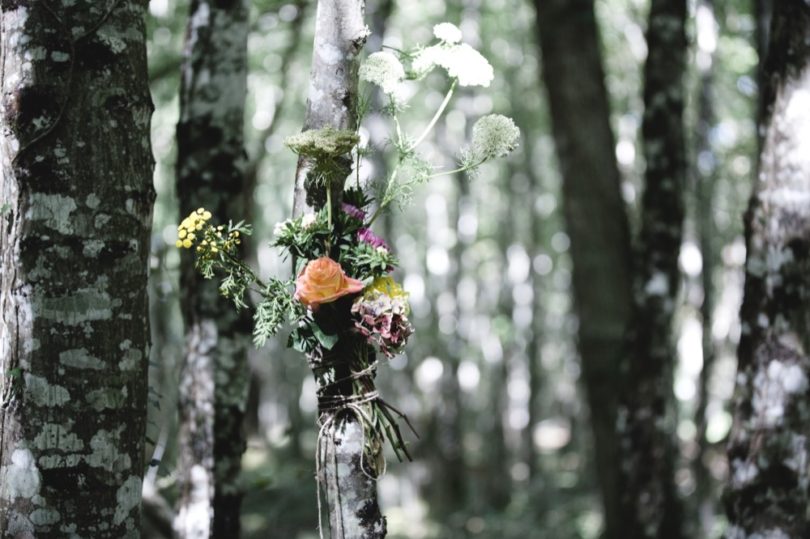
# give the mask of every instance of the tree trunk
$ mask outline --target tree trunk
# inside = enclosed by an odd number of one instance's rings
[[[704,536],[708,535],[715,510],[714,484],[708,467],[704,460],[708,458],[707,423],[706,414],[710,396],[710,382],[717,356],[712,331],[715,302],[714,270],[717,265],[717,232],[714,222],[714,206],[717,176],[717,156],[711,138],[711,132],[716,122],[713,67],[717,33],[717,25],[714,8],[714,0],[703,0],[698,3],[697,25],[699,33],[706,32],[714,38],[706,43],[699,39],[697,43],[696,60],[699,76],[697,103],[697,120],[692,167],[694,186],[694,218],[702,259],[701,281],[702,297],[699,308],[701,316],[703,363],[698,384],[698,395],[695,405],[695,417],[697,452],[693,462],[696,484],[693,507],[697,510],[694,530],[699,529]]]
[[[139,537],[147,401],[147,360],[149,353],[147,290],[147,262],[154,191],[149,127],[152,105],[148,87],[144,19],[145,1],[123,0],[112,2],[4,2],[2,9],[2,173],[0,177],[0,257],[0,536],[21,538],[74,536],[101,538]]]
[[[757,69],[757,85],[759,89],[758,100],[758,118],[764,118],[766,104],[763,99],[764,95],[763,89],[768,85],[767,75],[765,70],[765,66],[770,40],[770,31],[774,9],[773,0],[754,0],[755,40],[756,50],[758,55],[759,61]],[[762,149],[762,133],[758,132],[757,137],[759,145],[758,149],[761,155]]]
[[[686,0],[652,0],[647,33],[648,55],[645,67],[644,112],[642,131],[646,167],[639,260],[636,270],[635,313],[636,321],[628,338],[629,351],[622,370],[626,388],[622,393],[617,426],[621,439],[622,526],[625,537],[659,539],[684,537],[681,528],[682,505],[674,484],[674,470],[677,451],[673,437],[676,425],[672,400],[672,375],[676,359],[671,335],[680,279],[678,260],[682,238],[684,213],[683,192],[686,186],[687,171],[684,134],[684,80],[687,44],[685,30]]]
[[[317,5],[315,35],[307,110],[303,130],[330,127],[341,130],[354,130],[357,124],[356,109],[359,55],[369,33],[364,21],[365,0],[319,0]],[[318,420],[321,427],[318,452],[319,471],[318,480],[326,494],[331,535],[332,539],[378,539],[386,536],[386,519],[381,515],[377,499],[376,481],[364,463],[364,429],[354,414],[347,410],[337,413],[324,423],[324,415]],[[325,205],[327,200],[325,189],[310,184],[307,180],[313,166],[311,159],[303,156],[298,161],[295,188],[294,212],[296,216],[314,212]],[[353,349],[356,345],[345,336],[330,353],[329,362],[335,362],[335,380],[350,375]],[[316,379],[325,398],[351,395],[351,384],[330,385],[318,372],[318,361],[310,358],[316,372]],[[336,181],[331,187],[333,210],[338,211],[343,185]],[[344,179],[351,171],[351,163],[346,159]],[[373,379],[367,378],[369,390],[373,390]]]
[[[618,449],[615,427],[618,387],[617,373],[632,312],[631,260],[629,227],[620,189],[620,177],[614,153],[615,141],[609,122],[609,109],[592,0],[535,0],[544,78],[547,89],[557,152],[563,177],[564,210],[573,263],[574,304],[579,320],[579,346],[584,384],[586,390],[594,433],[596,464],[605,514],[606,538],[624,537],[619,530]]]
[[[733,425],[727,452],[730,468],[725,500],[730,526],[727,536],[733,538],[760,536],[796,539],[810,536],[810,525],[806,510],[810,503],[807,436],[810,429],[810,383],[810,226],[810,32],[810,8],[805,1],[793,0],[775,3],[764,89],[765,115],[760,125],[764,135],[758,178],[746,217],[747,263],[743,305],[741,311],[742,326]]]
[[[251,318],[247,310],[236,311],[218,292],[218,281],[205,279],[195,270],[192,252],[183,252],[181,259],[181,305],[186,328],[186,349],[180,376],[179,486],[180,494],[174,527],[178,537],[236,537],[239,533],[239,515],[242,493],[238,483],[242,454],[246,446],[242,425],[246,403],[248,384],[247,350],[250,345]],[[248,208],[244,193],[244,172],[246,161],[243,145],[243,126],[246,89],[248,14],[247,3],[243,0],[223,4],[209,0],[194,0],[191,4],[186,46],[181,74],[180,119],[177,128],[177,189],[182,217],[202,206],[211,211],[217,219],[238,221],[244,217]]]

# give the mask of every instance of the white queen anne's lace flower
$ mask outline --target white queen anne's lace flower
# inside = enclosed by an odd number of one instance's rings
[[[412,68],[418,78],[424,76],[436,66],[444,67],[450,77],[457,78],[459,86],[479,86],[488,87],[494,77],[494,70],[487,60],[477,50],[466,44],[460,44],[448,45],[443,43],[422,49],[413,61]]]
[[[405,76],[404,68],[397,57],[391,53],[386,51],[372,53],[361,66],[359,71],[359,75],[361,79],[379,86],[383,92],[389,95],[394,95]]]
[[[504,157],[510,153],[517,147],[520,136],[520,131],[511,118],[497,114],[492,114],[480,118],[473,127],[472,134],[472,152],[479,160],[486,160],[498,157]]]
[[[446,69],[449,75],[458,79],[458,84],[462,86],[479,86],[488,87],[494,78],[494,72],[492,67],[483,55],[467,44],[460,44],[447,49],[439,64]]]
[[[462,38],[461,30],[454,24],[445,22],[435,25],[433,29],[434,36],[438,39],[449,44],[459,43]]]
[[[432,69],[438,65],[438,58],[443,52],[443,48],[437,45],[422,49],[417,53],[411,65],[411,68],[416,78],[420,79],[428,74]]]

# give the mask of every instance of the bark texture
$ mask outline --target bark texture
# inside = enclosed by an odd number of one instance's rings
[[[147,297],[147,260],[154,193],[149,128],[152,105],[148,88],[144,20],[145,0],[88,1],[70,2],[2,2],[2,74],[0,203],[3,207],[0,230],[0,526],[0,537],[69,537],[119,538],[140,536],[140,502],[143,470],[149,343]]]
[[[205,280],[194,268],[193,253],[184,250],[181,261],[182,310],[186,328],[186,351],[181,371],[179,400],[180,420],[179,446],[180,494],[174,528],[177,535],[184,538],[235,537],[239,535],[239,515],[242,493],[238,480],[242,454],[246,446],[242,423],[245,412],[249,376],[247,358],[252,323],[248,310],[236,311],[230,301],[219,294],[217,280]],[[210,210],[219,222],[244,219],[247,210],[244,175],[246,164],[243,131],[247,68],[248,9],[246,1],[218,2],[210,0],[193,0],[191,6],[181,77],[180,118],[177,128],[177,189],[182,217],[200,207]]]
[[[327,127],[352,130],[356,128],[356,113],[358,56],[370,34],[364,20],[365,0],[319,0],[317,5],[315,34],[307,109],[303,131]],[[386,536],[386,522],[379,509],[375,479],[369,475],[369,464],[363,462],[364,432],[354,413],[348,410],[322,415],[318,462],[322,465],[318,479],[326,493],[331,539],[378,539]],[[335,365],[334,378],[325,375],[317,358],[310,358],[321,391],[320,395],[328,398],[351,395],[351,384],[329,385],[328,379],[340,379],[351,374],[350,364],[356,345],[347,338],[337,344],[327,361]],[[294,210],[296,216],[316,211],[327,203],[326,191],[307,182],[313,164],[309,159],[301,157],[296,174]],[[339,204],[343,187],[338,181],[331,186],[333,204]],[[374,392],[373,379],[365,377],[369,392]],[[344,178],[351,172],[351,164],[347,158]]]
[[[303,131],[332,127],[339,130],[355,130],[357,121],[356,114],[359,55],[370,33],[364,22],[365,0],[319,0],[317,5],[315,33],[307,108]],[[311,159],[300,158],[297,166],[294,200],[294,212],[296,216],[314,211],[326,204],[326,194],[324,189],[307,189],[306,181],[312,168]],[[343,186],[334,182],[332,203],[338,206]],[[350,171],[351,163],[347,161],[347,176]]]
[[[621,481],[623,534],[627,538],[672,539],[683,537],[681,526],[682,506],[674,484],[676,449],[673,433],[676,425],[672,403],[672,373],[676,360],[672,337],[672,326],[680,279],[678,260],[683,232],[684,204],[687,170],[684,135],[685,72],[687,43],[685,29],[687,8],[686,0],[652,0],[647,33],[648,57],[645,65],[644,112],[642,127],[644,155],[646,163],[645,186],[641,210],[642,226],[639,241],[638,265],[635,269],[635,322],[628,336],[628,351],[622,371],[625,387],[621,394],[617,427],[621,440]]]
[[[556,148],[562,174],[564,211],[573,262],[574,305],[579,319],[579,348],[582,364],[582,371],[594,433],[596,464],[605,513],[606,538],[624,537],[619,530],[618,443],[615,430],[618,388],[618,369],[632,312],[631,258],[629,225],[620,191],[620,177],[614,153],[615,141],[609,122],[609,107],[592,0],[535,0],[544,79],[548,94]]]
[[[762,123],[763,144],[758,177],[746,219],[747,259],[744,298],[741,313],[742,328],[735,399],[734,422],[728,448],[730,468],[725,500],[730,526],[727,536],[732,539],[755,537],[801,538],[810,536],[807,508],[810,503],[808,464],[808,434],[810,430],[810,287],[810,99],[810,4],[797,0],[775,3],[768,58],[765,67],[764,101],[767,105]]]

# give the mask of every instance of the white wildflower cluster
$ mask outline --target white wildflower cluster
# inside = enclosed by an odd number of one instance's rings
[[[434,34],[441,43],[424,48],[417,53],[412,64],[412,69],[416,78],[422,78],[437,66],[444,68],[450,77],[456,78],[460,86],[479,86],[488,87],[494,77],[494,70],[485,57],[468,44],[461,43],[461,31],[454,25],[450,23],[442,23],[434,26]]]
[[[481,118],[474,124],[472,132],[472,152],[479,160],[483,161],[499,157],[505,157],[519,145],[520,131],[511,118],[497,114],[491,114]]]
[[[372,53],[361,66],[359,70],[359,77],[363,80],[379,86],[386,95],[395,96],[401,83],[405,77],[405,72],[403,67],[398,58],[392,53],[385,51]]]
[[[461,30],[455,25],[451,23],[441,23],[434,26],[433,33],[436,38],[446,43],[450,44],[459,43],[462,38]]]

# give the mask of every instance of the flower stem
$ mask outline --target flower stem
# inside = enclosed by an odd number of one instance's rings
[[[334,233],[332,221],[332,202],[331,181],[327,181],[326,187],[327,205],[328,224],[330,233],[326,239],[326,252],[329,253],[331,249],[331,237],[332,233]]]
[[[463,166],[452,170],[440,172],[430,175],[427,179],[432,179],[438,177],[467,171],[476,168],[484,163],[486,161],[485,159],[475,163],[468,165]]]
[[[383,209],[391,202],[384,196],[383,200],[380,203],[374,213],[369,220],[365,226],[370,227],[380,214]],[[386,194],[387,194],[392,184],[396,179],[398,172],[400,162],[398,162],[396,166],[392,172],[387,184],[386,190]]]
[[[426,138],[437,122],[448,105],[457,84],[457,79],[454,79],[442,103],[426,128],[413,144],[407,149],[407,153],[413,150]]]

